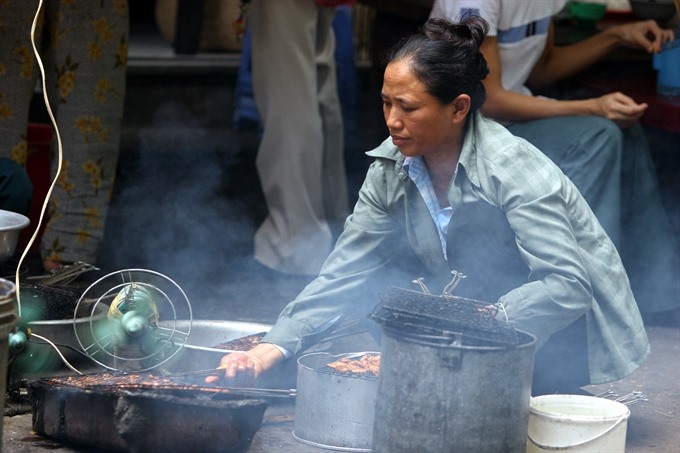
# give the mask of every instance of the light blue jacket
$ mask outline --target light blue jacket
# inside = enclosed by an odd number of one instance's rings
[[[471,118],[456,173],[447,196],[454,212],[467,203],[484,202],[501,210],[515,236],[515,245],[527,269],[525,281],[499,297],[513,326],[536,335],[539,346],[553,333],[566,327],[585,313],[587,318],[589,368],[593,384],[619,379],[633,372],[649,356],[650,350],[645,330],[623,266],[616,250],[585,201],[571,181],[542,153],[523,139],[513,136],[501,125],[478,115]],[[445,258],[435,224],[416,187],[403,169],[404,157],[388,139],[367,154],[375,159],[369,169],[353,212],[346,221],[344,230],[318,276],[282,312],[277,322],[263,340],[297,353],[306,346],[304,338],[318,333],[349,314],[365,320],[379,301],[379,295],[390,285],[408,287],[415,278],[421,277],[440,289],[450,279],[450,265]],[[460,285],[483,285],[485,279],[503,277],[494,275],[467,279]]]

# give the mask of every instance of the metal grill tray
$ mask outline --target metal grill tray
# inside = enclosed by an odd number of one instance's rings
[[[58,379],[42,379],[27,382],[33,409],[33,428],[38,434],[63,442],[81,445],[99,450],[138,453],[195,452],[218,453],[246,453],[255,434],[261,426],[263,416],[268,404],[266,400],[239,396],[215,390],[191,387],[163,388],[81,388],[60,384]]]
[[[507,323],[497,320],[498,307],[491,303],[453,296],[442,296],[427,294],[400,288],[390,287],[381,296],[381,301],[371,314],[371,318],[381,323],[392,327],[422,330],[430,333],[443,334],[450,332],[458,333],[463,335],[464,340],[472,340],[495,345],[516,346],[519,342],[515,329]]]

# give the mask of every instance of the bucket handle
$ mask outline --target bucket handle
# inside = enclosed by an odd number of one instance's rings
[[[548,450],[557,451],[565,449],[571,449],[575,447],[580,447],[588,444],[602,437],[612,431],[627,418],[625,417],[620,417],[619,419],[603,432],[595,436],[580,443],[576,444],[569,445],[564,447],[556,446],[551,446],[540,444],[527,433],[527,437],[529,441],[537,447],[544,450]]]

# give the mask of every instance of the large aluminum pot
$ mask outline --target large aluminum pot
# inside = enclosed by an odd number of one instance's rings
[[[518,331],[519,342],[518,346],[481,346],[465,345],[458,334],[429,335],[418,331],[400,329],[384,326],[381,347],[381,369],[375,415],[372,450],[376,453],[439,453],[443,452],[472,453],[525,453],[534,362],[535,337],[527,333]]]
[[[326,365],[342,358],[357,357],[367,353],[378,354],[377,352],[363,352],[335,355],[324,352],[304,354],[298,360],[297,390],[293,436],[296,440],[309,445],[338,451],[371,452],[374,413],[378,382],[377,378],[342,374],[324,371]]]

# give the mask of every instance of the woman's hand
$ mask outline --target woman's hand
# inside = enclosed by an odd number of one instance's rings
[[[628,127],[638,122],[640,118],[649,106],[645,103],[641,104],[636,103],[633,99],[619,92],[614,92],[595,99],[599,115],[613,121],[622,128]]]
[[[223,376],[209,376],[204,380],[208,384],[214,384],[222,379],[225,386],[240,387],[248,387],[252,386],[257,378],[264,372],[270,369],[284,357],[280,350],[271,344],[267,343],[260,343],[248,352],[236,352],[223,356],[217,369],[225,370]]]
[[[660,51],[663,44],[674,40],[674,32],[669,29],[661,29],[655,20],[647,20],[646,21],[634,22],[612,27],[608,30],[615,34],[620,41],[622,45],[634,48],[641,48],[650,53],[655,53]]]

